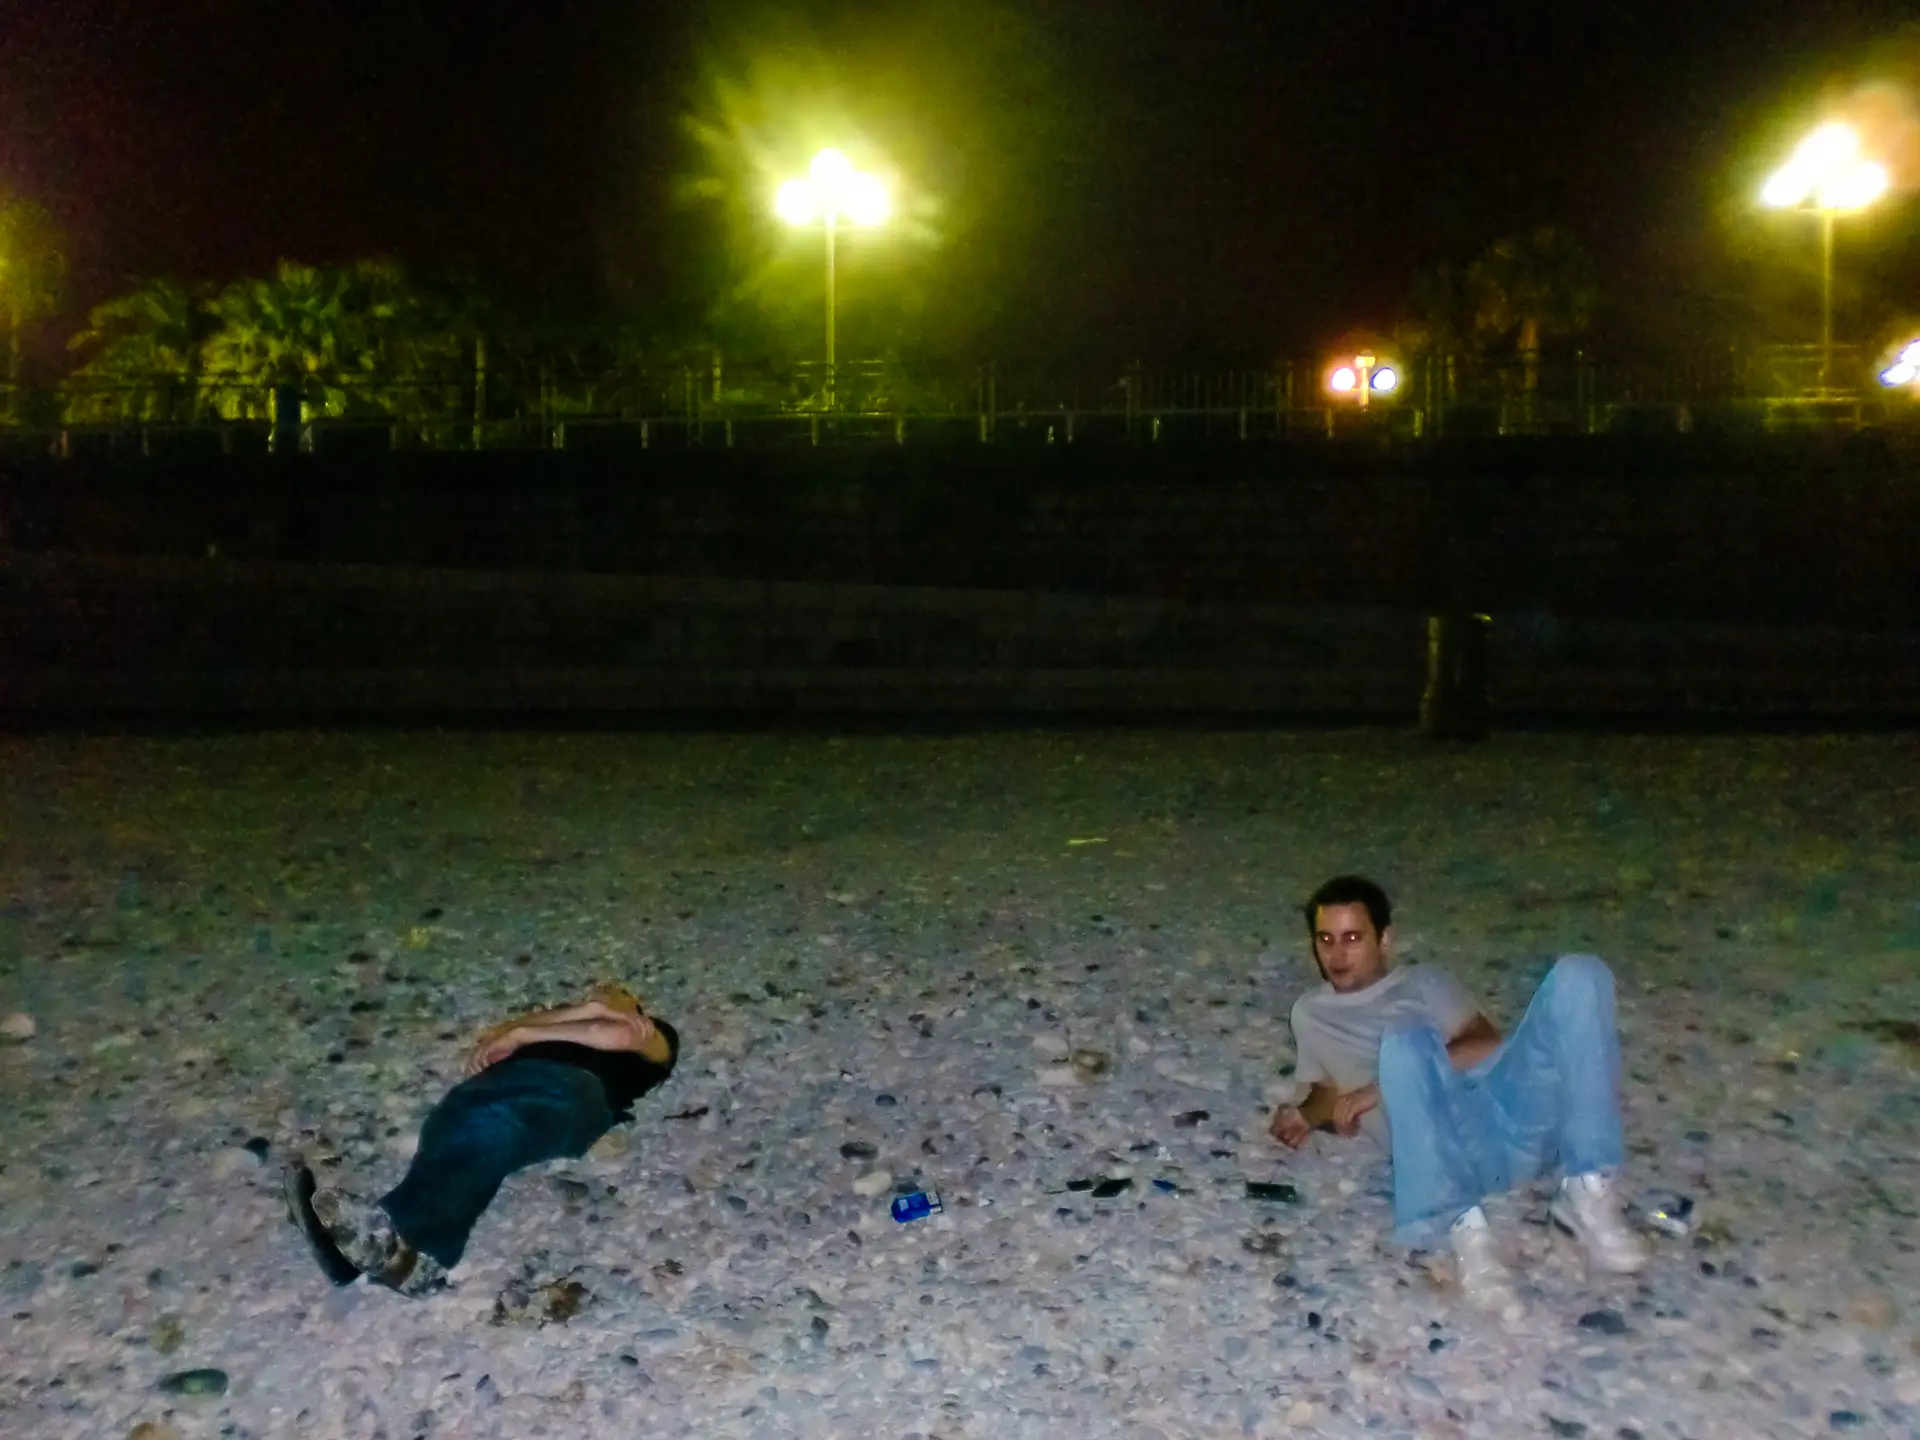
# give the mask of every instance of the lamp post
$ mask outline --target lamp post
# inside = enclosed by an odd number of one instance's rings
[[[1370,353],[1362,353],[1338,364],[1327,376],[1327,388],[1337,395],[1354,398],[1362,409],[1367,408],[1371,397],[1391,394],[1399,384],[1399,373],[1393,365]]]
[[[1889,176],[1883,165],[1861,157],[1858,134],[1846,124],[1835,122],[1822,125],[1805,138],[1786,163],[1767,180],[1762,192],[1762,203],[1774,208],[1810,208],[1818,213],[1821,225],[1822,303],[1820,388],[1823,393],[1830,389],[1833,351],[1832,283],[1835,216],[1868,207],[1888,189]]]
[[[865,228],[883,224],[891,215],[891,199],[883,182],[874,175],[858,170],[842,151],[824,148],[813,158],[807,178],[788,181],[779,188],[775,198],[775,211],[782,220],[798,227],[821,223],[825,239],[826,287],[825,364],[824,400],[827,409],[836,408],[836,232],[842,221]]]

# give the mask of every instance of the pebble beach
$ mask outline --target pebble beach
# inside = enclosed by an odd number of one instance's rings
[[[328,732],[0,736],[0,1435],[65,1440],[207,1437],[1047,1437],[1357,1437],[1747,1440],[1824,1435],[1920,1437],[1920,736],[1508,734],[1466,749],[1392,732],[1170,729],[941,734]],[[1339,871],[1370,873],[1394,895],[1402,961],[1443,965],[1509,1025],[1556,954],[1598,953],[1618,979],[1630,1198],[1672,1191],[1695,1202],[1686,1235],[1656,1234],[1645,1275],[1597,1281],[1546,1224],[1544,1190],[1491,1205],[1528,1315],[1508,1324],[1465,1308],[1442,1261],[1392,1246],[1385,1160],[1369,1143],[1318,1136],[1296,1155],[1266,1137],[1267,1113],[1292,1091],[1288,1007],[1315,978],[1297,903]],[[511,1178],[443,1294],[418,1303],[366,1285],[330,1287],[285,1219],[281,1169],[299,1154],[331,1185],[373,1198],[403,1173],[417,1128],[485,1024],[612,977],[630,983],[685,1039],[679,1071],[591,1154]],[[898,1225],[891,1199],[925,1190],[944,1208]]]

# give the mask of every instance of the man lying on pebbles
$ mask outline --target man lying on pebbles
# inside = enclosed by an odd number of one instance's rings
[[[679,1038],[672,1025],[646,1014],[634,996],[617,986],[605,986],[580,1005],[535,1012],[493,1027],[479,1036],[467,1064],[468,1077],[447,1094],[426,1119],[406,1177],[374,1206],[357,1203],[335,1191],[317,1189],[312,1171],[300,1160],[290,1165],[285,1178],[289,1212],[328,1278],[344,1286],[364,1273],[374,1282],[416,1298],[440,1286],[463,1253],[472,1229],[509,1173],[546,1160],[582,1155],[615,1124],[633,1119],[633,1102],[665,1080],[678,1060]]]
[[[1464,1293],[1478,1305],[1513,1316],[1519,1303],[1479,1201],[1557,1170],[1563,1178],[1549,1210],[1553,1223],[1582,1243],[1592,1269],[1630,1274],[1646,1264],[1646,1250],[1624,1225],[1612,1177],[1622,1158],[1613,976],[1597,957],[1565,955],[1554,964],[1510,1038],[1505,1039],[1449,974],[1432,966],[1389,967],[1393,938],[1390,901],[1377,883],[1344,875],[1322,885],[1304,908],[1324,986],[1301,997],[1292,1010],[1299,1079],[1312,1083],[1304,1100],[1277,1108],[1269,1128],[1275,1139],[1297,1150],[1317,1127],[1350,1137],[1365,1129],[1390,1150],[1397,1241],[1426,1249],[1440,1233],[1449,1236]]]

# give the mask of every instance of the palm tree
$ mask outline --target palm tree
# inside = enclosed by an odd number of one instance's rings
[[[364,405],[401,419],[441,419],[464,408],[464,331],[468,321],[437,288],[417,285],[398,263],[387,259],[362,259],[338,274],[341,304],[346,321],[345,337],[356,368],[373,385],[359,391]]]
[[[511,326],[511,320],[492,292],[470,275],[456,274],[432,277],[417,291],[417,302],[408,328],[412,335],[415,367],[446,378],[447,409],[458,395],[461,404],[471,403],[472,446],[481,448],[488,420],[490,350],[497,346]]]
[[[1526,415],[1531,421],[1538,377],[1541,344],[1544,336],[1578,334],[1586,329],[1598,293],[1591,258],[1584,249],[1568,234],[1551,226],[1498,241],[1467,272],[1467,286],[1474,305],[1474,329],[1484,338],[1497,341],[1514,335],[1523,368]]]
[[[294,261],[281,260],[272,277],[235,281],[213,298],[208,307],[216,328],[202,346],[202,366],[211,402],[225,419],[255,419],[271,417],[273,392],[280,387],[298,388],[304,404],[331,415],[345,412],[346,396],[342,382],[354,367],[338,276]]]
[[[169,421],[194,418],[199,408],[198,387],[203,345],[214,326],[202,294],[178,281],[163,278],[144,281],[129,292],[92,308],[85,328],[70,339],[69,349],[95,352],[66,381],[70,420]]]
[[[0,319],[8,327],[7,380],[10,413],[15,409],[21,370],[23,328],[57,309],[67,267],[62,238],[50,214],[37,203],[0,188]]]

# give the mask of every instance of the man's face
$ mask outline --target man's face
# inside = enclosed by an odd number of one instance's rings
[[[1337,992],[1347,993],[1363,990],[1378,982],[1387,973],[1387,951],[1393,931],[1391,927],[1383,934],[1375,930],[1370,914],[1362,903],[1322,906],[1317,913],[1313,939],[1315,955],[1324,976]]]

